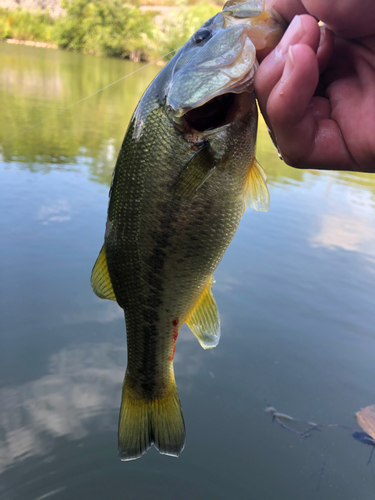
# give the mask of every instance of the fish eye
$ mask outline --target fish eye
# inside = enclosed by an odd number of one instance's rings
[[[193,37],[193,41],[196,43],[200,43],[205,40],[206,40],[211,36],[211,32],[209,29],[205,28],[201,28],[195,33]]]

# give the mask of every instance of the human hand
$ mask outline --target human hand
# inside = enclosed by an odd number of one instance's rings
[[[296,15],[278,46],[261,63],[255,77],[255,89],[261,110],[286,164],[301,168],[351,170],[375,172],[375,4],[373,0],[358,2],[354,0],[341,0],[335,3],[324,0],[270,0],[270,4],[289,22]],[[326,27],[320,27],[312,15],[326,23]]]

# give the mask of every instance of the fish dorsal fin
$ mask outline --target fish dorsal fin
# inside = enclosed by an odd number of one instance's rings
[[[214,172],[219,160],[215,159],[208,142],[202,146],[200,150],[195,153],[187,163],[178,178],[173,188],[173,193],[176,198],[190,200],[194,198],[199,190]]]
[[[246,205],[258,211],[269,211],[270,197],[266,182],[267,177],[264,170],[254,157],[250,165],[249,165],[244,188],[244,200]]]
[[[213,296],[212,290],[212,286],[215,281],[212,276],[211,276],[195,306],[185,321],[196,337],[203,348],[206,349],[216,347],[220,338],[220,317],[217,305]]]
[[[91,279],[91,285],[94,292],[99,298],[104,299],[108,299],[116,301],[115,293],[114,293],[108,269],[107,262],[106,254],[104,244],[103,246],[93,268]]]

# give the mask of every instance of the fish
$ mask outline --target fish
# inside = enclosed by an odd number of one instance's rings
[[[220,316],[212,291],[214,281],[213,274],[235,234],[246,205],[258,210],[269,210],[269,197],[265,172],[255,159],[257,124],[257,106],[252,82],[258,65],[256,51],[271,50],[279,41],[285,29],[283,21],[259,0],[226,2],[222,11],[202,25],[163,69],[145,91],[131,119],[116,162],[111,187],[104,243],[91,274],[91,285],[98,298],[115,300],[125,313],[127,344],[127,366],[123,385],[118,434],[119,457],[124,461],[138,459],[153,445],[163,454],[178,457],[185,446],[185,426],[173,366],[177,338],[182,325],[186,322],[204,350],[215,347],[220,339]]]

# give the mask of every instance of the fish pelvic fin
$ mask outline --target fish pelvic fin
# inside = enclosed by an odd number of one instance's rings
[[[244,200],[247,206],[258,211],[268,211],[270,204],[270,197],[266,182],[267,177],[264,170],[254,157],[250,165],[249,165],[246,179],[244,187]]]
[[[185,426],[177,387],[172,373],[172,380],[166,393],[153,399],[145,399],[139,396],[129,382],[128,374],[125,378],[123,386],[118,435],[119,456],[122,461],[130,461],[141,457],[154,444],[161,454],[178,457],[183,450],[185,443]]]
[[[215,281],[212,275],[211,275],[202,293],[194,307],[185,321],[196,337],[202,347],[205,349],[216,347],[219,341],[221,332],[220,325],[220,317],[218,308],[212,292],[212,286]]]
[[[104,299],[108,299],[116,301],[116,297],[112,285],[111,280],[108,269],[105,248],[104,244],[103,246],[93,268],[91,276],[91,285],[94,292],[99,298]]]

